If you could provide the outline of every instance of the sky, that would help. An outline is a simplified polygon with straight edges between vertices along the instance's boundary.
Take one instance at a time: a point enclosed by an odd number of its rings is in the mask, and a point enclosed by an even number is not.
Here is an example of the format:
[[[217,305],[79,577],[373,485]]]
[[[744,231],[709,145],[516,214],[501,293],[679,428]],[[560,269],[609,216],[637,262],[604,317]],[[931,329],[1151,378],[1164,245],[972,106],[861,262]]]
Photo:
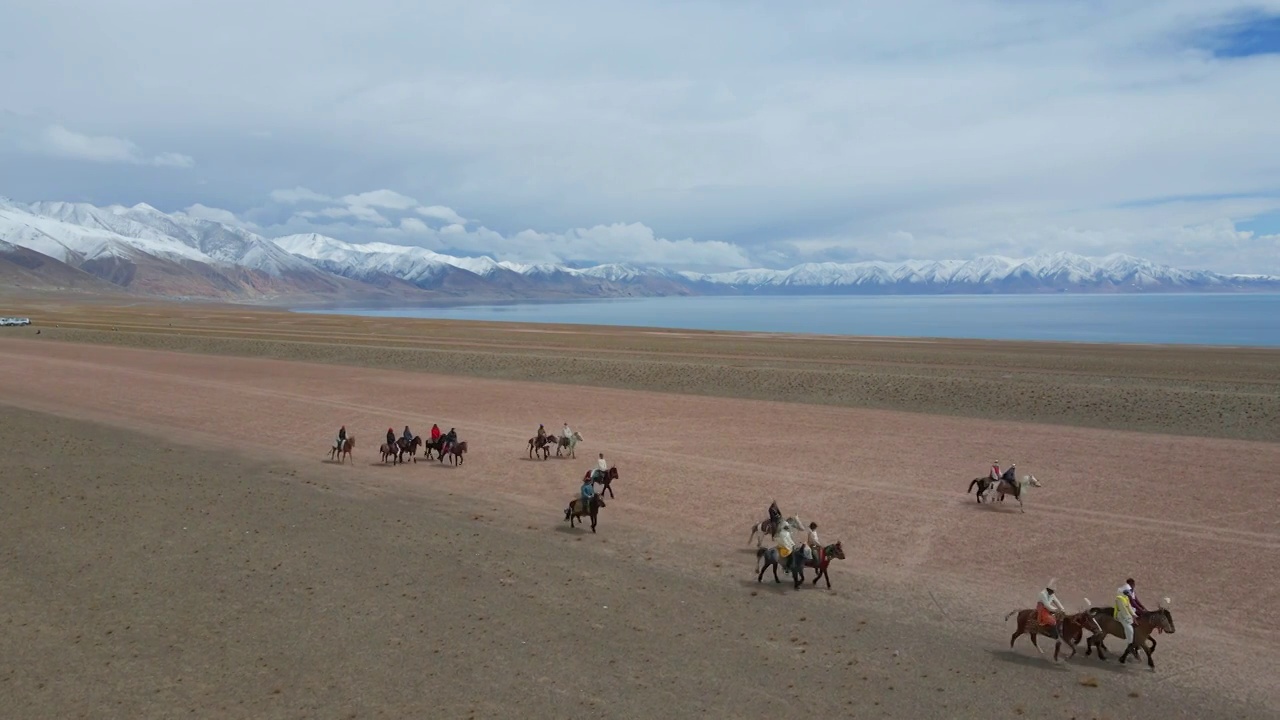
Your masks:
[[[154,206],[241,225],[270,236],[314,231],[352,242],[381,241],[524,262],[626,262],[702,270],[867,260],[944,259],[1066,251],[1094,255],[1123,252],[1181,267],[1229,272],[1280,272],[1280,0],[1247,3],[1222,0],[779,2],[686,0],[591,1],[233,0],[197,4],[172,0],[0,0],[0,194],[25,202],[48,200]]]

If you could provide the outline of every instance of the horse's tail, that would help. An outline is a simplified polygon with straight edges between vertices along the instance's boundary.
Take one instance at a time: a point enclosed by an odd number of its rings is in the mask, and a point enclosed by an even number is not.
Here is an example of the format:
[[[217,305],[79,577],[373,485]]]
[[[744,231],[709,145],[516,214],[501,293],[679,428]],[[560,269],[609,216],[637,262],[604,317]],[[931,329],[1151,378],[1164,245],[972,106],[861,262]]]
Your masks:
[[[972,480],[966,494],[973,492],[975,486],[979,484],[981,478],[977,478]]]
[[[756,571],[759,572],[762,568],[764,559],[768,551],[764,548],[758,548],[756,553],[757,559]]]
[[[1004,621],[1006,622],[1012,617],[1021,611],[1017,609],[1015,609],[1009,613],[1005,616]]]

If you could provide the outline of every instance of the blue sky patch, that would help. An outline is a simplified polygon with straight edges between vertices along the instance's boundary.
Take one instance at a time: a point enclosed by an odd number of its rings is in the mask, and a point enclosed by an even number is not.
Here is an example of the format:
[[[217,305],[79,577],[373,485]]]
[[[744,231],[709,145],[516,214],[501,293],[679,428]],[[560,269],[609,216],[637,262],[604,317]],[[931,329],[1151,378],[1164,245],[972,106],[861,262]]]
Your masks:
[[[1256,13],[1240,20],[1221,27],[1213,32],[1205,45],[1212,51],[1215,57],[1226,58],[1240,58],[1271,54],[1280,54],[1280,15],[1267,15]]]

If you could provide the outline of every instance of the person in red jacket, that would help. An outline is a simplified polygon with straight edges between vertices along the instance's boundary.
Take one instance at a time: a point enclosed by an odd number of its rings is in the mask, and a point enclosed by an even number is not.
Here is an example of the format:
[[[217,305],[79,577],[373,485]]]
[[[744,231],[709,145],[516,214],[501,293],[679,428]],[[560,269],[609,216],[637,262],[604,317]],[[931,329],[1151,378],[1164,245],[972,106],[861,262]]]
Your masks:
[[[437,424],[433,424],[430,433],[430,437],[433,444],[438,441],[442,434]]]

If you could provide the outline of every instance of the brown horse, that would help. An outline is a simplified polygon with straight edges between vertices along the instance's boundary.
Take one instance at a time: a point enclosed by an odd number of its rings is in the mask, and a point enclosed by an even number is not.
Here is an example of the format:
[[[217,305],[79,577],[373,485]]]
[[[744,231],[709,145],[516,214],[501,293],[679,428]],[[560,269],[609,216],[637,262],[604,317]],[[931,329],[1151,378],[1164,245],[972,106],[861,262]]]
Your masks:
[[[549,459],[550,453],[550,446],[557,445],[558,441],[555,435],[548,434],[540,438],[536,437],[530,438],[528,442],[529,451],[528,455],[531,460],[535,453],[542,453],[544,460]]]
[[[442,463],[445,456],[448,455],[451,461],[454,466],[460,465],[464,459],[463,457],[467,451],[467,445],[466,441],[461,441],[451,445],[439,458]]]
[[[380,446],[381,462],[385,464],[389,458],[397,465],[400,461],[400,450],[398,445],[383,443]]]
[[[1170,601],[1166,598],[1157,609],[1140,614],[1134,622],[1134,639],[1132,644],[1127,646],[1120,658],[1120,663],[1125,663],[1130,652],[1137,658],[1139,647],[1146,653],[1149,667],[1154,670],[1154,664],[1152,656],[1157,644],[1153,634],[1160,632],[1173,634],[1175,629],[1170,610],[1166,606]],[[1098,650],[1098,658],[1105,661],[1104,642],[1107,636],[1125,637],[1123,627],[1114,617],[1114,607],[1093,607],[1088,611],[1096,621],[1100,629],[1087,638],[1086,656],[1090,655],[1095,646]]]
[[[602,485],[600,493],[602,496],[607,490],[611,498],[615,496],[611,486],[611,482],[619,477],[617,467],[613,466],[598,479],[591,480],[594,483],[598,483]],[[591,478],[595,471],[587,471],[583,479],[584,483]]]
[[[810,560],[805,561],[805,566],[816,569],[817,573],[812,582],[816,585],[819,580],[825,578],[827,587],[831,587],[828,570],[829,565],[832,559],[846,559],[841,540],[834,544],[822,547],[817,556]]]
[[[355,444],[355,439],[353,435],[346,438],[341,447],[335,445],[331,450],[330,455],[330,460],[337,459],[341,464],[346,456],[350,456]]]
[[[416,435],[408,442],[402,437],[397,440],[397,446],[401,463],[406,453],[413,458],[413,462],[416,464],[416,458],[417,448],[423,444],[421,437]]]
[[[975,485],[977,488],[976,499],[978,503],[984,502],[985,495],[998,481],[992,480],[989,476],[972,479],[966,494],[974,492]]]
[[[569,522],[572,529],[575,525],[575,521],[580,521],[585,516],[590,516],[590,525],[592,533],[596,532],[599,509],[606,506],[604,500],[598,495],[593,495],[590,501],[589,508],[584,511],[581,496],[576,497],[570,501],[565,511],[565,520]]]
[[[1017,614],[1017,624],[1010,640],[1011,649],[1017,637],[1027,633],[1032,643],[1042,655],[1044,651],[1038,645],[1037,636],[1042,635],[1055,640],[1054,657],[1055,663],[1059,658],[1061,644],[1065,641],[1071,650],[1071,658],[1077,653],[1077,645],[1086,629],[1094,633],[1100,629],[1097,621],[1090,615],[1088,610],[1068,615],[1055,610],[1054,615],[1062,624],[1062,637],[1058,637],[1057,627],[1053,626],[1045,626],[1040,624],[1037,611],[1033,609],[1014,610],[1005,616],[1005,621]]]

